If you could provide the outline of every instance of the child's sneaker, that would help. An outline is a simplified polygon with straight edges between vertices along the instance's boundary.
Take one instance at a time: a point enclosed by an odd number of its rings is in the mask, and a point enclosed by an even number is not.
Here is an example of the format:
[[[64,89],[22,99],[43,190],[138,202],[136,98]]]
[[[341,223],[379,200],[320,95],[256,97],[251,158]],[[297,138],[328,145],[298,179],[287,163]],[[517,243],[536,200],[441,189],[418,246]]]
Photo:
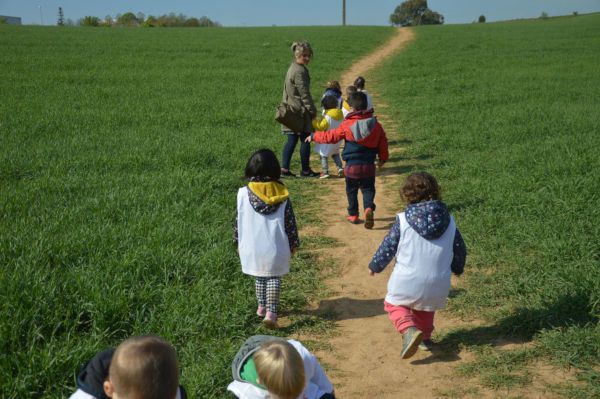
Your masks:
[[[338,168],[338,169],[337,173],[338,177],[344,177],[344,172],[343,168]]]
[[[419,344],[418,349],[424,351],[431,351],[433,346],[433,341],[430,339],[425,339]]]
[[[349,215],[351,216],[347,216],[348,223],[349,222],[353,224],[359,224],[360,222],[358,215]]]
[[[330,175],[326,172],[321,172],[320,177],[320,179],[323,179],[330,178]]]
[[[256,314],[260,317],[265,317],[266,313],[266,307],[260,305],[257,307]]]
[[[374,225],[374,214],[372,209],[371,208],[367,208],[365,211],[365,222],[364,227],[367,229],[372,229]]]
[[[265,327],[270,329],[274,329],[278,328],[277,321],[277,314],[270,311],[267,311],[265,317],[262,322]]]
[[[423,333],[415,327],[409,327],[403,334],[403,343],[401,355],[401,359],[407,359],[413,356],[417,350],[422,340]]]
[[[320,173],[314,171],[309,169],[308,171],[302,171],[300,175],[300,177],[305,178],[312,178],[319,177],[320,175]]]

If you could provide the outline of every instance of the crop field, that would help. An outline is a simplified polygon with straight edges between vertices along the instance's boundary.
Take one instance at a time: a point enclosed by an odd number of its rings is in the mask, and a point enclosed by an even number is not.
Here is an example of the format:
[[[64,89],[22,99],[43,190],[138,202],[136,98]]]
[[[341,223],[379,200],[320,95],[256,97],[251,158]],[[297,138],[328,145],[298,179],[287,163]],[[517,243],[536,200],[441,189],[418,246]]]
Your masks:
[[[470,251],[463,288],[455,291],[449,309],[468,318],[484,318],[487,324],[478,328],[458,328],[439,337],[446,348],[465,346],[478,353],[476,362],[462,369],[466,375],[478,375],[485,385],[499,389],[528,383],[531,379],[526,366],[535,366],[537,360],[548,361],[575,371],[579,382],[556,387],[564,396],[581,398],[600,397],[600,222],[600,74],[600,14],[582,16],[499,23],[416,28],[417,39],[403,52],[377,71],[378,91],[390,105],[390,112],[399,123],[404,162],[401,172],[427,169],[440,179],[445,200],[449,203]],[[493,346],[495,342],[528,343],[512,351]]]
[[[385,41],[394,31],[386,27],[203,29],[102,29],[0,26],[0,307],[0,398],[63,398],[75,389],[75,376],[82,364],[99,350],[115,345],[130,335],[153,333],[163,336],[177,347],[182,369],[182,382],[192,398],[222,398],[230,376],[230,360],[245,337],[261,331],[254,315],[253,280],[241,274],[232,237],[236,193],[247,157],[256,149],[267,146],[280,153],[284,140],[273,118],[291,56],[289,45],[296,39],[309,39],[316,53],[310,66],[313,94],[318,98],[327,79],[333,79],[355,59]],[[283,309],[299,309],[314,295],[317,270],[309,257],[300,253],[293,263],[291,276],[284,281]],[[301,225],[310,219],[302,211],[311,197],[303,182],[291,182],[291,192]],[[286,336],[311,321],[301,319],[280,333]],[[296,172],[300,162],[294,160],[292,166]]]

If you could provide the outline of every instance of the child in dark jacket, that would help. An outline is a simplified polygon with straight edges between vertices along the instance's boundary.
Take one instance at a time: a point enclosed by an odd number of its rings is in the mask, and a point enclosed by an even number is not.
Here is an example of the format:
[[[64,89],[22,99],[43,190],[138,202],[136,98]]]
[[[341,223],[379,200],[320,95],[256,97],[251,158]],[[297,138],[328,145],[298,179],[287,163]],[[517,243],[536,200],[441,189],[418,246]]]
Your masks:
[[[384,129],[374,116],[372,110],[367,110],[367,99],[364,93],[356,92],[349,97],[351,111],[338,128],[326,131],[315,131],[305,141],[313,140],[318,143],[335,143],[344,138],[345,146],[341,157],[346,163],[344,171],[346,179],[346,190],[348,202],[348,215],[347,220],[351,223],[356,224],[360,223],[359,216],[358,191],[361,190],[363,197],[363,204],[365,212],[365,228],[372,229],[374,225],[374,213],[376,206],[374,202],[375,194],[375,159],[379,158],[378,163],[380,167],[388,160],[388,142]]]
[[[451,284],[451,271],[457,275],[462,274],[466,258],[466,248],[461,235],[445,204],[441,201],[440,192],[436,179],[425,171],[409,174],[401,189],[401,194],[407,205],[406,210],[396,216],[396,221],[375,254],[369,266],[371,276],[384,270],[393,257],[396,257],[395,267],[388,281],[387,294],[384,301],[384,308],[395,327],[403,336],[402,358],[406,359],[412,356],[418,348],[431,351],[431,335],[434,328],[433,322],[435,311],[445,307]]]

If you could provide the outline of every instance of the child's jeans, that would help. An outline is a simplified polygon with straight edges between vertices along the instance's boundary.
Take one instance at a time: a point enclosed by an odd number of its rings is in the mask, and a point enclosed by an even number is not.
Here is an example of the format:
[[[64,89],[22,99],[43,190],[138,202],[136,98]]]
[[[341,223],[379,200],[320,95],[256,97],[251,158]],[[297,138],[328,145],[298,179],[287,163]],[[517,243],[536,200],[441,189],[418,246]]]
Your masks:
[[[321,156],[321,160],[322,170],[324,174],[328,174],[329,169],[328,164],[328,157],[326,156]],[[343,168],[342,161],[339,153],[335,154],[331,156],[338,169],[338,170]]]
[[[416,310],[403,306],[398,306],[390,304],[384,300],[384,309],[388,314],[389,319],[391,320],[398,332],[403,333],[410,327],[415,327],[423,332],[423,340],[430,339],[434,328],[433,323],[435,312],[422,311]]]
[[[363,197],[363,201],[364,209],[371,208],[374,212],[375,208],[374,200],[375,194],[375,176],[370,176],[372,177],[354,178],[346,177],[346,191],[348,202],[348,214],[351,216],[358,216],[359,212],[358,193],[359,189],[361,190]]]
[[[277,310],[279,303],[281,281],[281,277],[277,276],[278,277],[256,277],[255,284],[256,294],[257,300],[259,305],[266,308],[270,312],[277,314]]]

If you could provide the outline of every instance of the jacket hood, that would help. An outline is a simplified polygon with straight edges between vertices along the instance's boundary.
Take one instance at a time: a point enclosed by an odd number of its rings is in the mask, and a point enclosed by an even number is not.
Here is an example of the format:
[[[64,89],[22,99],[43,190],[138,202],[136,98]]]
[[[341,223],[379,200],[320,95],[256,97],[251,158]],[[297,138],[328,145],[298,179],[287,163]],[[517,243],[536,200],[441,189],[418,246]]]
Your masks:
[[[376,126],[377,120],[373,115],[373,110],[366,110],[364,111],[356,111],[351,113],[346,116],[346,120],[350,120],[355,121],[350,127],[355,141],[357,142],[364,139],[370,135],[374,127]]]
[[[77,387],[86,393],[91,395],[98,399],[108,399],[103,390],[103,384],[107,377],[110,365],[115,349],[111,348],[103,351],[99,353],[84,366],[77,378]]]
[[[406,218],[410,226],[420,235],[424,238],[429,240],[438,238],[444,234],[450,223],[450,214],[445,204],[440,201],[433,200],[409,205],[405,211]]]
[[[270,181],[266,182],[250,182],[248,185],[249,201],[255,211],[261,214],[270,214],[276,211],[281,203],[288,199],[289,193],[286,187],[281,183],[277,181]]]
[[[335,108],[326,110],[325,115],[331,116],[330,117],[333,119],[337,121],[340,121],[344,119],[343,113],[341,109]]]

